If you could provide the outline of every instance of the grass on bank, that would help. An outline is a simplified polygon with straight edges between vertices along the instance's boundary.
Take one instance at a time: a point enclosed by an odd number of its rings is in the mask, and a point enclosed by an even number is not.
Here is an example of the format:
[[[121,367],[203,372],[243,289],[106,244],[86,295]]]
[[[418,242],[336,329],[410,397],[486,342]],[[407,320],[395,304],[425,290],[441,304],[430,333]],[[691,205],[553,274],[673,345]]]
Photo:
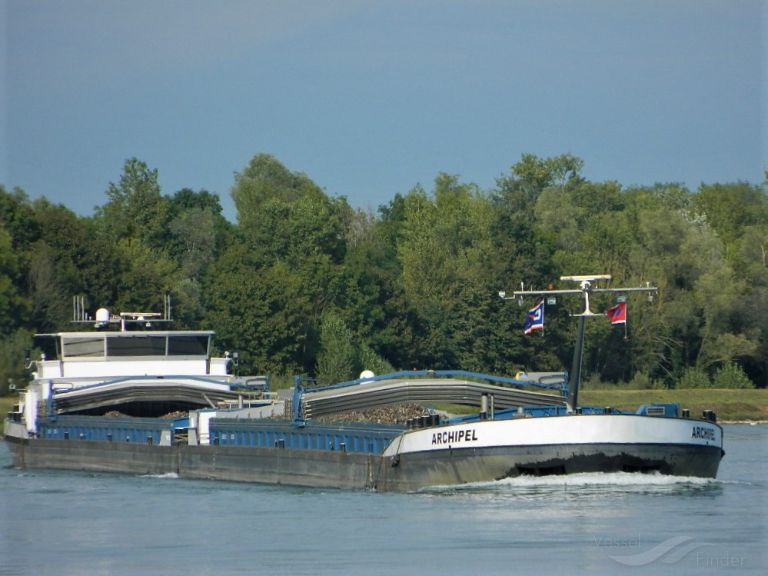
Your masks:
[[[683,408],[688,408],[692,416],[699,417],[704,410],[714,410],[721,421],[768,421],[768,389],[702,389],[698,388],[665,390],[650,389],[646,390],[631,390],[623,389],[604,389],[596,390],[582,389],[579,398],[580,404],[600,406],[609,406],[621,409],[634,409],[640,405],[654,402],[677,403]]]

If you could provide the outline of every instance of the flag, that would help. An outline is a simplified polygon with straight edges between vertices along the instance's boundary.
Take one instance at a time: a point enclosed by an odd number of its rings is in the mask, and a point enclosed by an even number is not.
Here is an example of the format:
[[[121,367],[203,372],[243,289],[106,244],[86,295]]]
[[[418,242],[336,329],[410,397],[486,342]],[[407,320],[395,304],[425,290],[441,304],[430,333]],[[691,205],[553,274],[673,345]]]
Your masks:
[[[620,302],[612,307],[606,310],[605,313],[609,318],[612,325],[622,324],[626,325],[627,321],[627,307],[626,302]]]
[[[524,327],[524,334],[527,335],[536,330],[543,330],[544,326],[544,301],[542,300],[538,305],[527,312]]]

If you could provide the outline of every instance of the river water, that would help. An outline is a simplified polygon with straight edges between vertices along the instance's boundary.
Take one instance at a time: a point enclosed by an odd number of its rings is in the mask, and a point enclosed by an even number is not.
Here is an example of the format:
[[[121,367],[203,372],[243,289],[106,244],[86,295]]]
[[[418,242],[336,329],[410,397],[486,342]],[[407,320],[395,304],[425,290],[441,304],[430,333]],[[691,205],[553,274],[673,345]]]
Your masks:
[[[573,573],[612,574],[739,575],[768,573],[768,477],[768,426],[729,425],[725,427],[726,454],[717,480],[619,474],[589,474],[564,477],[522,478],[459,488],[438,488],[411,494],[396,494],[295,488],[184,480],[173,477],[134,476],[13,469],[6,446],[0,442],[0,575],[209,575],[244,574],[336,575],[569,574]]]

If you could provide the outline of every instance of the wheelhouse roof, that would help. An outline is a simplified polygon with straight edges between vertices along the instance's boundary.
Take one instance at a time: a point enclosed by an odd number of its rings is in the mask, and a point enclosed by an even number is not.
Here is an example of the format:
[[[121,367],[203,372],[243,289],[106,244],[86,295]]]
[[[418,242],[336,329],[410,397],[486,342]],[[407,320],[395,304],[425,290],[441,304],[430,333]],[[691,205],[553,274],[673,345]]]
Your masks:
[[[184,330],[172,331],[130,330],[128,331],[87,331],[67,332],[45,333],[35,334],[34,338],[43,337],[100,337],[102,336],[111,338],[122,337],[149,336],[213,336],[216,332],[209,330]]]

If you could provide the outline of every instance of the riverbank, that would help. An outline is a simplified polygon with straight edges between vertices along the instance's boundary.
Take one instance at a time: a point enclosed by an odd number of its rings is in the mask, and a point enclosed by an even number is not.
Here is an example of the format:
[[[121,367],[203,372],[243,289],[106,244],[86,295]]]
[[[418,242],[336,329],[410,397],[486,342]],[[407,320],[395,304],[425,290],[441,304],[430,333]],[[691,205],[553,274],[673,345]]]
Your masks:
[[[655,402],[680,404],[681,408],[688,408],[692,416],[699,417],[704,410],[714,410],[720,422],[750,422],[759,421],[768,422],[768,389],[707,389],[641,390],[615,389],[587,390],[580,391],[580,403],[588,405],[609,406],[621,409],[634,409],[640,405]]]

